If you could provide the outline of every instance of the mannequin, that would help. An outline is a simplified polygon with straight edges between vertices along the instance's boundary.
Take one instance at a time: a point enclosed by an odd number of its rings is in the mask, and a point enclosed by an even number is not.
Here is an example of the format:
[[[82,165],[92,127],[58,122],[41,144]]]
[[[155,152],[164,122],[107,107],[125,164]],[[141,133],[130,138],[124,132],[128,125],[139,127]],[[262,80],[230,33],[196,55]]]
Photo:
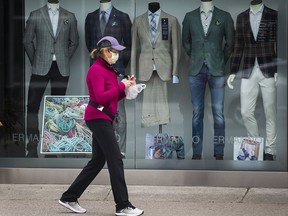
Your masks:
[[[262,6],[263,5],[262,0],[252,0],[250,6],[251,10],[254,11],[259,11],[259,10]]]
[[[60,2],[57,0],[48,0],[48,3],[54,4],[58,4]]]
[[[250,8],[254,11],[258,11],[259,9],[263,4],[262,0],[252,0],[250,6]],[[230,89],[234,89],[234,88],[233,84],[232,84],[234,80],[236,75],[235,74],[231,74],[231,76],[230,74],[227,80],[227,84]],[[277,73],[275,73],[274,76],[274,80],[277,85]]]
[[[111,0],[100,0],[100,6],[101,10],[106,11],[110,6],[111,8],[112,4]]]
[[[148,4],[148,10],[153,13],[154,13],[160,9],[160,3],[158,2],[152,2]],[[179,83],[179,77],[174,75],[173,76],[172,83],[176,84]],[[161,129],[158,130],[161,131]]]
[[[214,156],[216,160],[224,160],[225,134],[224,99],[225,99],[225,66],[233,50],[234,28],[234,22],[230,13],[213,6],[212,0],[202,0],[200,6],[191,12],[187,12],[183,21],[182,36],[182,41],[183,47],[189,59],[189,65],[186,70],[188,74],[188,79],[191,97],[191,101],[193,106],[192,127],[192,136],[193,160],[201,160],[204,141],[204,132],[205,94],[206,87],[210,87],[213,121],[213,129],[214,135],[211,143],[214,145]]]
[[[57,0],[49,0],[47,1],[49,6],[54,10],[58,9],[59,7],[59,1]]]
[[[274,160],[276,155],[277,131],[277,49],[277,30],[278,12],[264,5],[261,0],[252,0],[250,4],[250,8],[244,11],[237,16],[236,31],[234,46],[234,50],[231,57],[231,65],[230,69],[231,73],[227,80],[227,84],[230,89],[234,89],[232,83],[237,73],[241,75],[240,98],[241,111],[243,122],[247,132],[247,136],[252,137],[260,137],[259,127],[255,115],[255,108],[257,105],[257,99],[261,92],[266,123],[266,132],[264,156],[264,160]],[[251,25],[247,27],[247,22]]]
[[[79,36],[77,28],[77,19],[73,13],[63,8],[59,7],[59,0],[48,0],[46,5],[38,9],[31,12],[26,22],[25,32],[23,40],[23,44],[27,55],[31,64],[31,74],[28,92],[27,107],[27,133],[26,133],[28,141],[26,149],[27,149],[28,153],[25,157],[38,157],[37,148],[40,141],[39,122],[38,115],[42,99],[45,93],[46,88],[49,82],[50,84],[51,95],[65,95],[69,80],[70,74],[70,61],[78,46],[79,42]],[[51,22],[50,13],[57,10],[57,17]],[[58,20],[64,20],[64,25],[57,25]],[[50,7],[52,11],[50,12]]]
[[[201,6],[205,13],[206,13],[213,8],[214,5],[213,4],[212,0],[201,0]]]
[[[131,67],[131,74],[138,72],[137,77],[138,80],[146,84],[146,88],[143,94],[142,112],[141,119],[141,127],[147,127],[158,126],[160,134],[162,131],[162,125],[168,124],[170,121],[170,112],[169,110],[167,82],[172,81],[175,83],[179,82],[178,76],[179,72],[178,70],[181,46],[181,29],[178,21],[176,17],[167,13],[161,9],[159,2],[152,2],[148,4],[148,11],[135,18],[132,27],[132,38]],[[151,23],[153,15],[156,20],[156,30],[154,39],[151,35]]]
[[[150,12],[151,11],[153,13],[154,13],[160,9],[160,6],[159,2],[152,2],[148,4],[148,8]]]
[[[262,3],[262,0],[252,0],[251,3],[251,5],[257,5]]]

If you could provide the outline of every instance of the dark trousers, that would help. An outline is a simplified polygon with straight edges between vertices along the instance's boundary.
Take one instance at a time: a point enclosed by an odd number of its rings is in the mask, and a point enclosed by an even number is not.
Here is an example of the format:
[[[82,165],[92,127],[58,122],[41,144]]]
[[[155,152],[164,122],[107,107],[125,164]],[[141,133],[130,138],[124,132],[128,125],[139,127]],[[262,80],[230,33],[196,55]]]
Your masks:
[[[110,176],[110,180],[114,198],[116,205],[116,211],[120,210],[127,207],[132,206],[128,199],[128,193],[124,175],[124,168],[122,158],[119,147],[117,142],[112,124],[110,121],[102,119],[95,120],[90,120],[85,122],[93,134],[92,149],[92,158],[83,169],[81,172],[71,185],[66,192],[64,192],[61,198],[62,201],[73,202],[77,200],[102,169],[107,161],[107,164]]]
[[[46,88],[50,80],[51,91],[51,95],[65,95],[68,83],[69,77],[63,77],[60,73],[56,61],[53,61],[50,69],[47,75],[43,76],[36,75],[32,74],[31,76],[28,93],[27,114],[27,137],[30,142],[38,143],[40,139],[39,134],[39,125],[38,114],[43,96]],[[29,146],[26,147],[29,148]],[[36,147],[38,146],[33,146]]]

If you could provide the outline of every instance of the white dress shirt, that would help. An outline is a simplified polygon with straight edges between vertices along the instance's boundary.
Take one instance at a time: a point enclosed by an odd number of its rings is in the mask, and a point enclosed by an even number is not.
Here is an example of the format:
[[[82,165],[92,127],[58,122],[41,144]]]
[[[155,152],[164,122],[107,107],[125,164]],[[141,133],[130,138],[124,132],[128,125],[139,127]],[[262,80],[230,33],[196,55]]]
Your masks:
[[[204,10],[201,5],[200,10],[201,20],[203,28],[205,35],[205,37],[207,33],[210,25],[211,23],[212,18],[213,14],[214,6],[209,10],[208,10],[206,14]]]
[[[58,25],[59,15],[59,4],[53,4],[47,3],[49,16],[51,21],[53,32],[54,36],[56,36],[57,29]],[[56,61],[56,57],[54,53],[53,57],[53,61]]]

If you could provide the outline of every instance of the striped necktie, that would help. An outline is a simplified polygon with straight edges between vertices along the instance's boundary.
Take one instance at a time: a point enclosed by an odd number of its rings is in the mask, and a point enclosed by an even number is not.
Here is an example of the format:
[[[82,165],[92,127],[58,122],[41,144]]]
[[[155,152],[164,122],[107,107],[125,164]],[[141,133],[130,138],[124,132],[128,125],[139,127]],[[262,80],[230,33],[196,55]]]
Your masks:
[[[152,15],[151,13],[150,28],[150,29],[152,40],[153,42],[155,39],[155,38],[157,30],[156,25],[156,20],[154,12]]]

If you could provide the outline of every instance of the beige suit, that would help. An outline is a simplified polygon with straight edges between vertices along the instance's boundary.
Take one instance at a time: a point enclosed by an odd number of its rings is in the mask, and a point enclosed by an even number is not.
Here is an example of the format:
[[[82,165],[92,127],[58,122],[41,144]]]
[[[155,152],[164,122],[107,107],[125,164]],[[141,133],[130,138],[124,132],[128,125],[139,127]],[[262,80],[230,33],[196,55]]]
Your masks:
[[[180,58],[181,44],[181,32],[179,23],[176,17],[168,14],[161,10],[157,31],[154,43],[151,39],[148,16],[148,12],[135,18],[132,28],[132,39],[131,62],[131,74],[136,74],[138,80],[146,83],[143,98],[142,120],[141,127],[147,127],[169,123],[170,120],[167,93],[167,81],[171,80],[172,75],[178,76],[178,63]],[[168,38],[163,38],[162,25],[163,20],[168,20]],[[153,71],[153,65],[155,65],[157,71]]]
[[[163,11],[161,11],[155,43],[152,43],[150,35],[148,16],[148,12],[145,13],[136,18],[132,26],[132,41],[131,64],[131,73],[136,73],[134,72],[139,71],[138,80],[147,81],[151,78],[153,70],[153,64],[155,63],[159,77],[164,81],[169,81],[173,75],[178,75],[178,62],[180,57],[181,45],[181,32],[179,23],[176,17],[168,14]],[[161,30],[162,28],[161,19],[168,18],[169,31],[168,40],[162,40]],[[137,58],[139,53],[139,59]]]

